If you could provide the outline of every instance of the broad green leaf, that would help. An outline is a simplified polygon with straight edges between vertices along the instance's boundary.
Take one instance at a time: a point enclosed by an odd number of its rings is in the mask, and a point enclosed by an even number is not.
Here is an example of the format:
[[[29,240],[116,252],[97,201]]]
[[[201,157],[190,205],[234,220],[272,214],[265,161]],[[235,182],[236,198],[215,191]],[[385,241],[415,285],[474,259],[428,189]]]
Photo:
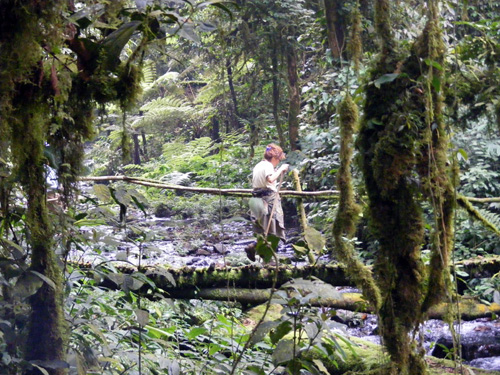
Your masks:
[[[172,337],[174,332],[176,331],[177,327],[173,326],[168,328],[162,329],[157,328],[150,325],[145,325],[145,327],[150,335],[156,338],[159,338],[163,336],[170,337]]]
[[[304,232],[304,236],[309,248],[310,249],[314,252],[317,253],[321,252],[324,248],[326,244],[326,240],[324,236],[319,231],[312,227],[308,226],[309,227],[306,227]]]
[[[457,150],[458,154],[456,155],[461,155],[463,159],[464,160],[468,160],[468,154],[464,149],[460,148]]]
[[[292,324],[290,321],[282,321],[276,328],[271,331],[269,335],[272,343],[275,344],[279,342],[279,341],[293,329]]]
[[[327,375],[330,375],[330,373],[327,368],[326,368],[321,360],[317,359],[313,359],[314,364],[315,364],[318,369],[319,370],[323,373]]]
[[[265,321],[258,326],[257,329],[251,338],[251,344],[256,344],[256,343],[261,341],[271,330],[279,325],[279,322],[275,321]]]
[[[231,20],[233,20],[233,15],[232,11],[225,5],[228,4],[237,5],[237,3],[233,1],[217,0],[209,0],[201,3],[197,5],[197,7],[202,8],[208,6],[213,6],[218,8],[224,11],[230,16]]]
[[[401,75],[398,73],[390,73],[392,74],[387,74],[383,75],[375,80],[373,83],[374,83],[375,87],[380,88],[381,85],[384,84],[392,82]]]
[[[130,204],[132,200],[132,198],[128,190],[122,187],[119,187],[114,190],[112,195],[116,201],[117,203],[122,204],[126,206]]]
[[[223,315],[221,314],[217,314],[217,319],[226,326],[231,326],[232,324],[232,322]]]
[[[432,81],[432,85],[435,91],[439,93],[441,90],[441,81],[439,77],[433,77]]]
[[[219,345],[214,343],[210,343],[209,348],[209,352],[207,353],[211,356],[212,356],[216,353],[222,350],[224,348]]]
[[[288,362],[294,358],[294,344],[292,340],[281,340],[277,345],[272,355],[273,363],[277,365]]]
[[[99,200],[105,203],[109,202],[111,199],[111,193],[108,186],[107,186],[103,184],[94,184],[92,188],[93,192]]]
[[[120,62],[120,54],[124,47],[128,42],[135,31],[140,25],[142,21],[131,21],[121,26],[116,30],[107,36],[101,43],[102,46],[105,53],[105,67],[109,69],[113,70],[117,67]]]
[[[264,262],[268,262],[272,259],[274,255],[274,251],[271,243],[267,241],[261,236],[259,236],[257,241],[256,248],[256,253],[262,258]]]
[[[167,279],[168,282],[175,287],[176,285],[176,281],[172,274],[166,270],[159,267],[154,267],[154,269],[148,269],[146,272],[146,276],[153,276],[157,277],[159,276]]]
[[[250,372],[251,370],[251,374],[258,375],[266,375],[266,373],[262,368],[261,366],[255,365],[251,365],[247,368]]]
[[[37,292],[41,288],[43,284],[43,280],[34,273],[32,272],[24,272],[18,279],[13,290],[13,295],[18,298],[23,299],[29,297]]]
[[[428,58],[427,58],[423,61],[429,66],[431,66],[441,71],[443,70],[443,67],[438,62],[431,60]]]
[[[193,327],[187,334],[186,332],[186,337],[191,340],[195,339],[196,338],[201,335],[205,334],[207,331],[207,329],[203,327]]]
[[[55,284],[51,279],[44,275],[36,271],[32,270],[29,271],[34,274],[38,277],[44,282],[48,284],[52,289],[56,289],[56,285]]]
[[[139,280],[135,277],[131,275],[125,275],[123,281],[122,288],[125,292],[130,290],[135,291],[141,288],[145,283],[144,281],[140,280]]]
[[[313,323],[307,323],[304,327],[304,329],[309,339],[312,340],[318,336],[320,332],[320,330],[317,324],[315,322]]]
[[[0,244],[1,242],[3,248],[10,248],[9,250],[11,253],[13,258],[16,259],[20,259],[24,257],[25,251],[23,248],[13,241],[10,240],[6,238],[0,238]]]
[[[200,43],[201,41],[200,37],[198,35],[195,31],[194,29],[194,25],[189,23],[185,23],[178,29],[177,33],[179,36],[191,41],[195,43]]]
[[[336,300],[342,299],[341,293],[333,286],[320,280],[315,278],[311,280],[301,278],[297,278],[290,281],[282,285],[281,289],[292,289],[300,291],[301,295],[314,294],[322,298],[326,298]]]

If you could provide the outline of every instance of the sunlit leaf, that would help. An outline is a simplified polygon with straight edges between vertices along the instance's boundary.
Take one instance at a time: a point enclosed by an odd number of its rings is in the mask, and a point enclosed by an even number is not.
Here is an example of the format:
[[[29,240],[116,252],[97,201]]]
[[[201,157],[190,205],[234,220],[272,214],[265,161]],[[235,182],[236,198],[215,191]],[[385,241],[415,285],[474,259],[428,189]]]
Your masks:
[[[99,200],[105,203],[110,201],[111,199],[111,193],[108,186],[107,186],[103,184],[94,184],[92,188],[93,192]]]
[[[201,335],[205,334],[207,331],[207,329],[203,327],[193,327],[186,335],[187,338],[192,340],[196,338]]]
[[[308,245],[309,249],[313,250],[316,254],[322,251],[326,244],[326,240],[324,236],[319,231],[312,227],[309,226],[305,228],[304,233],[304,237]]]
[[[330,373],[327,368],[326,368],[321,360],[317,359],[313,359],[313,361],[317,368],[323,373],[327,375],[330,375]]]

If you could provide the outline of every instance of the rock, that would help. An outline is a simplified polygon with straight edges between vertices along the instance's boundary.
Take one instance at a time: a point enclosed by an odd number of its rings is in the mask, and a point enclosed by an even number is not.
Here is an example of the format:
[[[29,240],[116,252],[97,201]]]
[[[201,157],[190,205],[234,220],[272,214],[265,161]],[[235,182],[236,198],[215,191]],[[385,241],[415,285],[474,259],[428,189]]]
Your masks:
[[[209,251],[202,248],[196,251],[195,255],[200,256],[209,256],[213,254]]]

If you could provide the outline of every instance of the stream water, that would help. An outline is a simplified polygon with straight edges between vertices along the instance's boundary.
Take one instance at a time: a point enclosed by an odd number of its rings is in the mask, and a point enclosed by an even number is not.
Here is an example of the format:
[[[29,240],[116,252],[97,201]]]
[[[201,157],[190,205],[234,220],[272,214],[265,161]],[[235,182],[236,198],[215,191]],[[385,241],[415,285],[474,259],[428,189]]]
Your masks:
[[[251,224],[246,220],[241,219],[228,222],[202,222],[191,220],[173,220],[169,218],[134,218],[127,224],[127,228],[118,231],[107,226],[81,227],[81,237],[90,239],[91,247],[82,246],[70,254],[70,259],[89,262],[115,260],[135,265],[167,264],[172,267],[181,267],[187,265],[195,267],[204,267],[212,265],[221,265],[238,266],[250,263],[244,251],[245,246],[254,241]],[[454,329],[460,336],[462,357],[466,363],[479,368],[491,370],[500,370],[500,321],[485,318],[462,323]],[[428,354],[444,358],[454,345],[448,324],[438,320],[428,320],[422,328],[422,338]],[[346,328],[349,335],[360,337],[377,343],[381,341],[377,333],[377,323],[375,315],[365,315],[362,319],[346,319]],[[287,258],[294,264],[305,264],[305,261],[295,259],[291,243],[279,245],[278,254],[281,258]],[[286,234],[293,239],[298,236],[298,229],[291,227]],[[138,236],[137,232],[143,231],[155,233],[154,235]]]
[[[465,364],[475,367],[490,370],[500,370],[500,321],[487,318],[482,318],[471,321],[464,321],[459,324],[455,324],[453,328],[459,340],[461,356]],[[423,344],[427,354],[442,358],[451,355],[451,351],[454,346],[452,335],[449,325],[441,320],[432,319],[425,322],[420,331]],[[348,335],[361,338],[379,344],[380,338],[377,333],[377,320],[376,316],[369,314],[363,314],[362,320],[348,312],[344,313],[350,317],[347,321],[347,326],[346,331]],[[342,310],[337,313],[342,317]]]

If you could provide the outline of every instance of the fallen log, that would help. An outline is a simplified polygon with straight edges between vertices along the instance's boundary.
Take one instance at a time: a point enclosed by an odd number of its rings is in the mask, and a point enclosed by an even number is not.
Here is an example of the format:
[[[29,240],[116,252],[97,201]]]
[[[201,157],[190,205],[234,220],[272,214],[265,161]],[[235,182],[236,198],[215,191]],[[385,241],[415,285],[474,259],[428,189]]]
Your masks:
[[[156,180],[136,177],[122,176],[99,176],[95,177],[81,177],[79,181],[120,181],[145,186],[178,191],[193,192],[206,194],[228,196],[252,197],[252,189],[224,189],[212,188],[194,187],[170,184],[166,184]],[[329,199],[338,198],[338,191],[334,190],[314,191],[304,191],[282,190],[279,195],[286,197],[301,197],[306,198]]]
[[[500,256],[494,255],[486,257],[477,257],[456,262],[454,266],[459,271],[464,271],[468,274],[470,278],[484,278],[491,277],[500,272]]]
[[[265,303],[269,298],[271,293],[271,289],[259,289],[209,288],[196,291],[188,291],[188,293],[176,293],[168,296],[172,298],[183,299],[200,299],[226,301],[237,302],[245,306],[255,306]],[[482,304],[472,299],[462,298],[458,302],[446,303],[441,303],[431,308],[428,315],[428,319],[443,319],[450,314],[450,310],[455,312],[455,316],[465,321],[474,320],[480,318],[496,316],[500,315],[500,305],[495,303],[488,305]],[[340,293],[340,298],[323,297],[319,298],[312,298],[309,302],[310,306],[321,307],[327,307],[337,309],[366,313],[373,313],[373,311],[360,293]]]
[[[217,269],[213,268],[195,269],[185,267],[184,269],[149,268],[142,270],[168,298],[185,299],[201,299],[237,302],[247,306],[253,306],[265,303],[270,297],[273,274],[277,269],[270,267],[260,267],[252,265],[229,269]],[[278,267],[278,287],[297,279],[304,277],[312,277],[332,285],[352,285],[338,265],[317,265],[313,266],[293,267],[282,266]],[[460,298],[458,302],[442,303],[435,306],[429,311],[428,319],[442,319],[453,310],[463,320],[472,320],[482,317],[491,317],[495,315],[500,315],[500,305],[493,303],[489,305],[482,304],[470,298]],[[360,293],[340,293],[341,297],[318,293],[323,297],[311,299],[310,305],[361,312],[373,312]],[[142,277],[134,278],[138,271],[132,267],[123,268],[119,266],[121,273],[99,273],[102,278],[101,285],[114,289],[126,287],[134,290],[138,290],[145,285]],[[99,271],[100,265],[93,268]]]
[[[282,264],[277,267],[268,265],[252,264],[239,267],[190,267],[174,268],[160,265],[143,267],[139,269],[126,262],[118,261],[107,261],[99,264],[83,263],[68,261],[68,265],[84,270],[97,269],[104,275],[111,272],[106,270],[111,265],[121,273],[128,274],[139,272],[145,273],[158,287],[170,292],[176,289],[185,290],[191,288],[213,288],[231,286],[231,287],[264,289],[271,287],[274,273],[278,271],[278,287],[292,279],[314,277],[332,285],[347,286],[355,286],[343,271],[343,266],[335,263],[297,266]],[[500,271],[500,256],[493,256],[489,257],[479,257],[458,262],[453,265],[458,271],[465,272],[470,276],[461,276],[462,279],[491,277]]]
[[[139,269],[124,262],[114,261],[97,264],[68,262],[69,266],[78,268],[84,271],[94,270],[102,278],[119,284],[125,275],[145,274],[149,279],[155,283],[156,287],[164,290],[168,293],[184,292],[191,289],[234,287],[238,288],[263,289],[272,287],[274,274],[278,271],[277,280],[277,288],[292,279],[313,277],[331,285],[340,285],[351,286],[352,284],[340,266],[336,264],[307,265],[301,266],[281,265],[277,267],[257,265],[253,264],[240,267],[197,267],[172,268],[157,266],[150,266]],[[113,272],[114,268],[119,272]]]
[[[284,264],[277,267],[254,264],[238,267],[189,267],[175,268],[158,265],[139,268],[122,261],[108,261],[98,264],[72,262],[68,261],[69,266],[85,270],[95,269],[104,277],[108,275],[117,275],[108,269],[115,268],[119,273],[132,274],[139,272],[146,274],[158,287],[174,294],[178,290],[184,291],[188,289],[203,288],[220,288],[227,287],[264,289],[272,287],[273,274],[278,271],[277,288],[292,279],[313,277],[332,285],[345,286],[354,286],[353,282],[346,276],[342,265],[332,263],[300,266],[295,266],[288,264]],[[462,272],[466,272],[469,276],[461,276],[460,279],[492,277],[500,271],[500,256],[480,257],[455,263],[453,267]]]

